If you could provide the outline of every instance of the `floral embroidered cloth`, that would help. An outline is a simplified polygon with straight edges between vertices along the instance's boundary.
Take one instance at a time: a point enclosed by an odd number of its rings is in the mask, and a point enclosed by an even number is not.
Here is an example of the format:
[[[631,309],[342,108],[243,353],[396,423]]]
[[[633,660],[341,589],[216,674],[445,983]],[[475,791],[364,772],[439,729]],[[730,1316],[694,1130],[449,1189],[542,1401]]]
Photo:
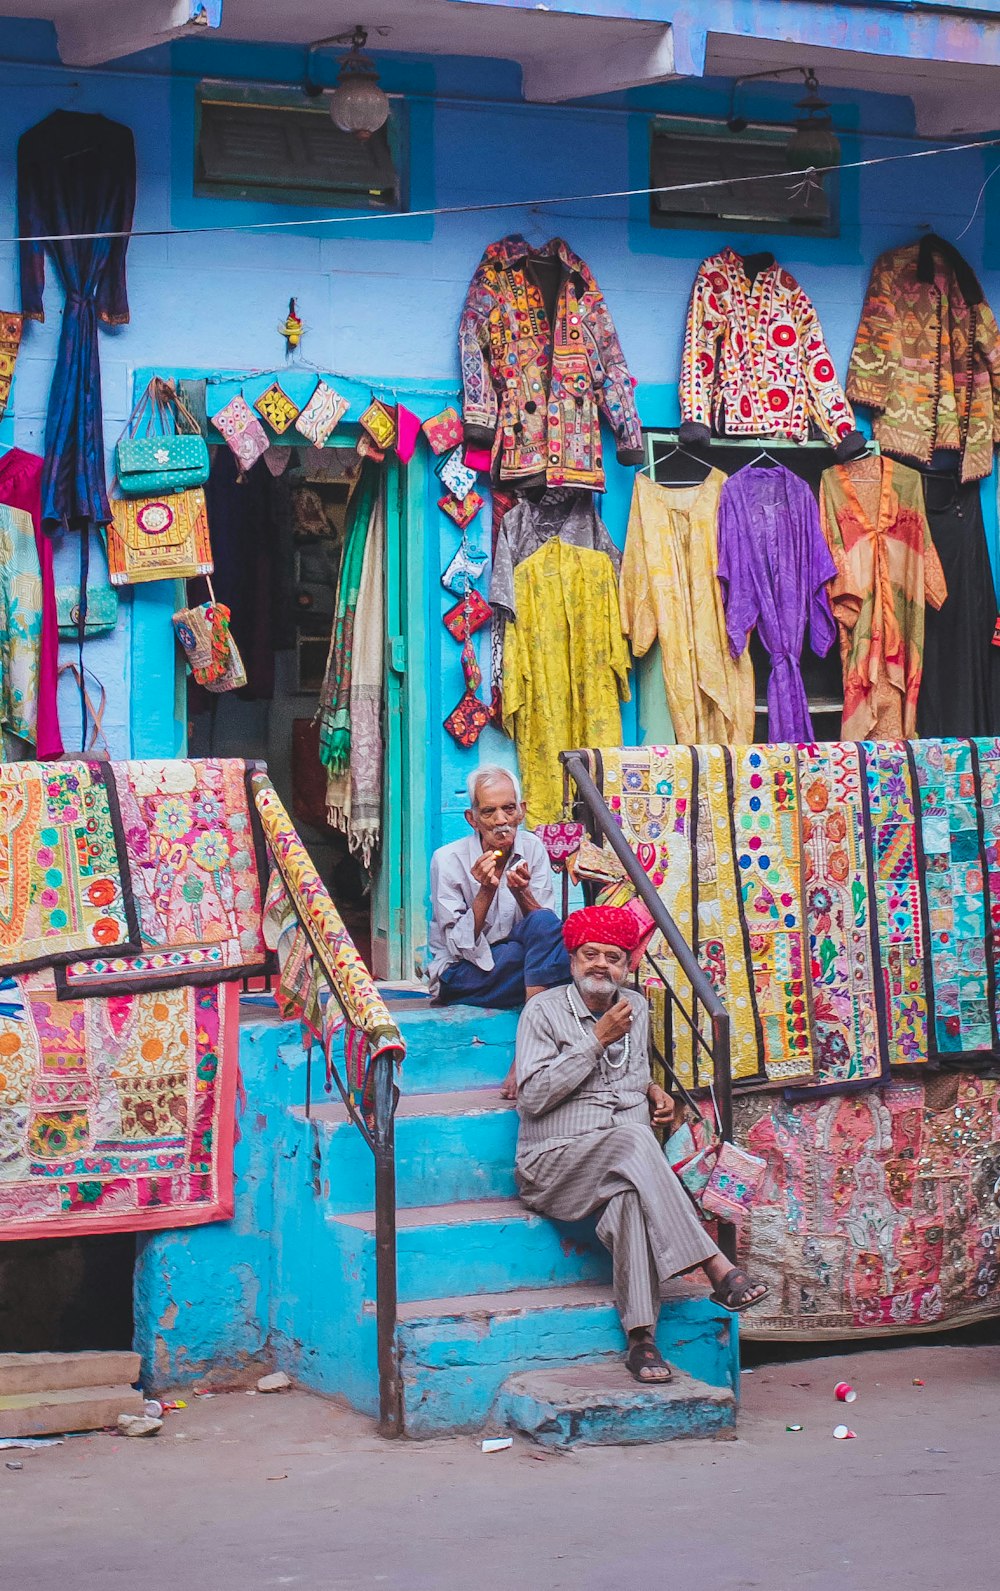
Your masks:
[[[851,743],[799,747],[797,751],[809,945],[817,1087],[833,1087],[876,1082],[887,1069],[880,1003],[865,807],[865,781],[859,748]]]
[[[0,764],[0,975],[102,955],[112,947],[128,950],[138,949],[139,929],[132,896],[116,789],[107,764],[70,761],[46,764],[29,762]]]
[[[33,747],[36,743],[37,735],[43,618],[43,580],[32,518],[26,511],[0,504],[0,727]]]
[[[890,1064],[915,1064],[928,1060],[927,930],[920,881],[921,864],[918,846],[919,801],[903,743],[868,743],[861,747],[867,786],[867,802],[871,839],[874,916],[887,1016],[887,1035]]]
[[[742,1096],[734,1102],[736,1142],[767,1159],[766,1178],[742,1230],[740,1262],[770,1287],[769,1296],[741,1322],[741,1333],[755,1339],[798,1340],[907,1333],[921,1327],[955,1326],[1000,1313],[1000,1260],[997,1247],[995,1190],[1000,1171],[1000,1081],[961,1072],[905,1081],[850,1095],[791,1103],[771,1095]]]
[[[987,871],[972,744],[965,740],[907,742],[915,791],[919,791],[922,876],[927,905],[931,1006],[928,1047],[931,1057],[995,1053],[997,1042],[986,950],[987,914],[985,887]]]
[[[984,853],[986,870],[987,955],[990,966],[994,1020],[1000,1028],[1000,737],[983,737],[972,741],[975,760],[983,828]]]
[[[114,765],[132,884],[139,917],[141,947],[136,954],[110,953],[68,965],[56,975],[61,998],[105,996],[184,984],[206,984],[259,975],[269,970],[269,957],[262,926],[266,855],[255,809],[248,797],[245,763],[238,759],[127,762]]]
[[[238,1051],[238,987],[185,988],[99,1000],[60,1002],[51,972],[36,972],[0,983],[0,1239],[64,1236],[184,1226],[230,1217],[233,1212],[232,1154]]]

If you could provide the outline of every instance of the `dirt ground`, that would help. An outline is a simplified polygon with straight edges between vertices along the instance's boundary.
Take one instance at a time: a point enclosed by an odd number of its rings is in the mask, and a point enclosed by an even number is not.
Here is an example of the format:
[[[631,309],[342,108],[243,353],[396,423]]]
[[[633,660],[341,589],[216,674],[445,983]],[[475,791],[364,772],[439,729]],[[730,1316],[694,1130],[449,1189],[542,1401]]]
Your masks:
[[[1000,1423],[1000,1347],[926,1344],[758,1367],[745,1378],[737,1440],[545,1453],[520,1440],[508,1451],[484,1456],[476,1438],[386,1444],[367,1421],[331,1402],[297,1392],[269,1396],[234,1393],[190,1401],[153,1439],[131,1440],[98,1433],[43,1452],[0,1453],[0,1585],[13,1591],[256,1591],[289,1585],[311,1591],[510,1591],[641,1591],[762,1588],[771,1591],[984,1591],[997,1585],[997,1464]],[[856,1387],[859,1399],[845,1410],[832,1393],[842,1376]],[[846,1417],[857,1439],[835,1441],[832,1429]]]

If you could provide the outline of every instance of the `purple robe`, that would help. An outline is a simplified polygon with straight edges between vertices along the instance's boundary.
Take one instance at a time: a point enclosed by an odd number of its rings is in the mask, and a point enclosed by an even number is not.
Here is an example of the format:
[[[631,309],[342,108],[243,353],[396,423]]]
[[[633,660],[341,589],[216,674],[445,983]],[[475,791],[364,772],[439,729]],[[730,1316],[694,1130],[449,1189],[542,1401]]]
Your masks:
[[[738,659],[745,650],[755,625],[773,664],[767,690],[770,741],[810,742],[815,739],[799,664],[807,619],[813,652],[825,657],[837,633],[825,584],[836,575],[836,567],[821,530],[817,501],[807,483],[783,466],[761,468],[748,465],[731,477],[722,489],[719,508],[718,567],[731,652]]]

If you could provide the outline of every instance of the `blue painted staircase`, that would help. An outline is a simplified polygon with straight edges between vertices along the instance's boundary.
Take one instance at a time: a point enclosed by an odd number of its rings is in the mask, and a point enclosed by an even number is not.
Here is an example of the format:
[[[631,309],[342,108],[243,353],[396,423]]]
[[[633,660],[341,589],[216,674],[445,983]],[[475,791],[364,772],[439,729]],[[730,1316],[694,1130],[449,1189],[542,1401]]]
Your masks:
[[[520,1430],[546,1443],[656,1441],[684,1435],[732,1434],[739,1377],[736,1323],[695,1284],[671,1284],[659,1329],[659,1347],[679,1373],[670,1389],[641,1388],[622,1370],[623,1336],[612,1300],[609,1257],[589,1224],[560,1225],[528,1212],[517,1200],[513,1171],[517,1116],[498,1091],[513,1054],[515,1015],[460,1007],[438,1010],[419,1000],[390,1001],[408,1045],[396,1130],[399,1345],[406,1434],[418,1437],[462,1430]],[[343,1397],[372,1415],[377,1410],[373,1161],[370,1152],[339,1103],[316,1103],[308,1120],[302,1103],[299,1043],[256,1023],[249,1031],[283,1077],[284,1103],[266,1120],[274,1152],[261,1160],[255,1197],[269,1206],[255,1218],[269,1223],[266,1325],[260,1352],[304,1385]],[[155,1236],[139,1261],[154,1310],[177,1302],[173,1273],[190,1274],[173,1248],[180,1245],[187,1260],[214,1229]],[[180,1326],[174,1307],[167,1336],[158,1333],[161,1373],[172,1352],[162,1348]],[[197,1363],[173,1351],[174,1367],[197,1372]]]

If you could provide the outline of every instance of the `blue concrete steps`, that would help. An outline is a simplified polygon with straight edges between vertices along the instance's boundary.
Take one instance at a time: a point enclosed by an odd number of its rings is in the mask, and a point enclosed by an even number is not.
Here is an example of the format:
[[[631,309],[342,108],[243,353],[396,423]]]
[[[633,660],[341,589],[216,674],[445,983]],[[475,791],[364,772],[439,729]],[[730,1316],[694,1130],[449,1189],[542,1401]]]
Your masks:
[[[737,1404],[732,1389],[709,1386],[677,1370],[667,1386],[638,1385],[620,1359],[610,1362],[531,1371],[509,1377],[500,1391],[494,1413],[501,1423],[528,1436],[543,1446],[565,1448],[581,1445],[627,1445],[668,1441],[686,1437],[733,1436]]]

